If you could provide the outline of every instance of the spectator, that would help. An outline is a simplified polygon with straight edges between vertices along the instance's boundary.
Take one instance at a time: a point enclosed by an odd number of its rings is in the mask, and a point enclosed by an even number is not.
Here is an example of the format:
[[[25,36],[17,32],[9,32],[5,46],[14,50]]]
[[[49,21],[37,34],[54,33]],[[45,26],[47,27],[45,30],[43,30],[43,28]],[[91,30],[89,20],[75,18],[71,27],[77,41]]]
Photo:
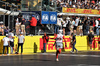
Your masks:
[[[26,20],[21,16],[22,21],[21,22],[21,33],[22,31],[24,36],[26,34],[25,29],[25,24]]]
[[[4,29],[4,35],[8,34],[9,30],[8,27],[5,26]]]
[[[78,26],[79,24],[79,35],[83,35],[83,30],[82,32],[83,28],[83,23],[81,19],[80,20]]]
[[[62,17],[59,15],[57,19],[57,24],[55,26],[55,34],[57,34],[59,29],[62,27],[61,21],[62,23],[63,21],[63,19],[59,17]]]
[[[17,53],[19,53],[19,48],[21,45],[21,55],[23,52],[23,45],[25,41],[25,37],[24,37],[22,32],[21,32],[19,37],[18,35],[18,46]]]
[[[11,29],[10,32],[8,34],[10,42],[11,54],[13,54],[13,49],[15,52],[14,47],[14,35]]]
[[[75,53],[74,52],[75,49],[77,53],[79,51],[75,48],[76,40],[76,39],[73,33],[71,35],[71,41],[72,39],[71,43],[73,47],[72,46],[73,51],[72,49],[71,53]]]
[[[7,36],[3,38],[3,54],[1,55],[5,55],[4,54],[5,47],[7,47],[7,55],[9,55],[9,52],[8,49],[9,51],[8,47],[10,46],[9,41],[8,34],[5,35]]]
[[[73,19],[71,23],[70,30],[70,36],[71,34],[72,32],[73,34],[73,29],[75,24],[75,20]]]
[[[90,31],[94,30],[93,29],[93,17],[90,21],[89,26],[90,24]]]
[[[65,35],[65,32],[66,26],[68,22],[65,18],[62,24],[63,24],[63,35]]]
[[[79,19],[76,15],[76,18],[74,28],[74,33],[76,36],[76,33],[79,21]]]
[[[30,33],[31,35],[35,35],[35,28],[37,24],[37,20],[34,15],[32,15],[32,19],[30,21]]]
[[[99,36],[100,34],[100,18],[98,19],[99,23],[98,27],[99,31]]]
[[[20,15],[18,15],[18,18],[16,20],[16,27],[15,25],[16,29],[16,35],[18,36],[19,35],[20,25],[22,23],[18,22],[20,21]]]
[[[98,30],[99,20],[98,22],[97,17],[95,21],[96,25],[95,24],[96,28],[96,35],[99,35],[99,28]]]
[[[94,36],[91,31],[89,35],[88,34],[88,38],[90,49],[91,51],[92,49],[92,44],[94,37]]]
[[[3,36],[4,34],[4,26],[2,20],[0,23],[0,31]]]
[[[71,22],[69,17],[66,18],[66,24],[67,22],[66,26],[66,30],[68,36],[70,33],[70,28]]]
[[[43,38],[42,36],[43,42],[43,47],[45,53],[46,51],[46,46],[49,38],[45,32]]]

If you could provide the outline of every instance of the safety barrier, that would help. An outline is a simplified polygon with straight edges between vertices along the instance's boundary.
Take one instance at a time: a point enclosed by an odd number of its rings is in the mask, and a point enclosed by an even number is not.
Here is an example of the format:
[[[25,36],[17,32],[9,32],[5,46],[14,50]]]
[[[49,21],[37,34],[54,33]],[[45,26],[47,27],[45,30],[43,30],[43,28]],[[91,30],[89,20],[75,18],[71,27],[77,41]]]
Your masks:
[[[23,53],[32,53],[43,52],[43,43],[42,36],[25,36],[25,42],[23,46]],[[87,40],[87,36],[76,36],[76,48],[80,51],[88,51],[89,49],[89,45]],[[55,46],[53,48],[53,45],[55,41],[56,40],[50,39],[46,47],[47,52],[55,52],[56,51]],[[71,36],[66,36],[65,39],[66,37],[67,48],[65,47],[66,48],[61,51],[71,51],[70,43],[70,39],[68,38]],[[96,39],[92,42],[92,46],[94,47],[91,47],[95,50],[98,50],[98,44],[97,37],[94,38]],[[0,36],[0,53],[2,53],[3,49],[3,44],[2,40],[4,37],[5,36]],[[14,42],[14,46],[17,52],[18,38],[19,37],[15,37]],[[21,50],[22,49],[19,49],[19,53]],[[55,36],[50,36],[51,38]],[[10,46],[9,48],[9,53],[10,51]],[[63,44],[65,44],[64,41]]]

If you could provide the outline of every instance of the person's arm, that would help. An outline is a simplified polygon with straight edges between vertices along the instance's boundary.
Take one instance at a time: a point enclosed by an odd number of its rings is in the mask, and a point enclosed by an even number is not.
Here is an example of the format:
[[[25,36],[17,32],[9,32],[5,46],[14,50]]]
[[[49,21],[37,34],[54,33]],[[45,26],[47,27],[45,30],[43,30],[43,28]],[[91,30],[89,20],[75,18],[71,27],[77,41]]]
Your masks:
[[[10,42],[8,40],[8,44],[10,48]]]
[[[23,45],[25,41],[25,37],[23,40]]]
[[[66,40],[64,36],[63,37],[65,43],[65,47],[67,47]]]
[[[18,38],[18,44],[19,42],[19,36]]]
[[[8,44],[10,48],[10,39],[8,37]]]
[[[13,40],[15,38],[13,33],[12,36]]]
[[[57,38],[57,34],[54,38],[49,38],[52,39],[56,39]]]

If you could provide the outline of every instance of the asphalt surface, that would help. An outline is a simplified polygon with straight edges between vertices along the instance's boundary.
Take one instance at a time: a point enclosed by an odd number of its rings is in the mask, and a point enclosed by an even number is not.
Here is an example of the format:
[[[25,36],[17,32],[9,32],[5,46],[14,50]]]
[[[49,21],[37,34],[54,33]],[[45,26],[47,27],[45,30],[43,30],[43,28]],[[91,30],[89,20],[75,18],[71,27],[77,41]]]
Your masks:
[[[57,63],[55,60],[55,53],[41,53],[26,55],[14,55],[4,56],[0,56],[0,66],[100,66],[100,52],[82,52],[71,54],[70,52],[66,52],[59,55],[59,60]]]

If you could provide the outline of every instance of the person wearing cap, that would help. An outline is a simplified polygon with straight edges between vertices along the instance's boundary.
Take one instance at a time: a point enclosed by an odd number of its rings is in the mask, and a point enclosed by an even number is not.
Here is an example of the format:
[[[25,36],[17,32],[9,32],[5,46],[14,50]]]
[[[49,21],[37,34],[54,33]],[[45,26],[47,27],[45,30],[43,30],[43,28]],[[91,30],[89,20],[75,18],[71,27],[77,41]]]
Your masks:
[[[94,37],[94,36],[91,31],[88,36],[88,40],[90,48],[91,51],[92,49],[92,44]]]
[[[30,24],[30,33],[31,35],[35,35],[35,28],[37,24],[37,20],[33,14],[31,20],[29,20]]]
[[[9,55],[9,51],[8,47],[10,46],[9,41],[8,34],[6,34],[6,38],[5,36],[2,41],[3,41],[3,54],[1,55],[4,55],[5,48],[7,47],[7,55]]]
[[[18,37],[18,46],[17,53],[19,53],[19,48],[21,45],[21,55],[23,52],[23,45],[25,41],[25,36],[24,38],[23,33],[22,31]]]

